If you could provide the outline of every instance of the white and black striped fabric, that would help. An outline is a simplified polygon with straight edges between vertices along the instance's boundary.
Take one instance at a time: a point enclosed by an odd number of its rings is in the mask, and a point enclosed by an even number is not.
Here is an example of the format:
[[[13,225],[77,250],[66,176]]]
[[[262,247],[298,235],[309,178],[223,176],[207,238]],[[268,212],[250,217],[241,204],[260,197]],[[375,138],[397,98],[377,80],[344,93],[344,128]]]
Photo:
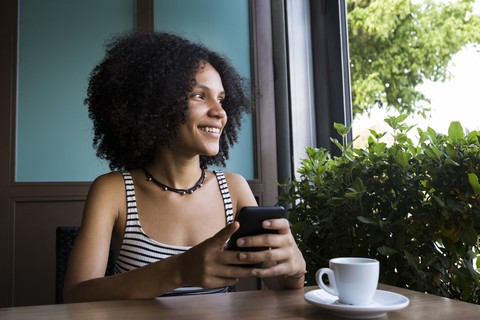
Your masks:
[[[141,226],[138,215],[134,186],[132,178],[129,172],[122,172],[126,187],[127,205],[127,219],[124,237],[121,249],[115,263],[114,272],[116,274],[144,266],[149,264],[169,257],[173,255],[182,253],[192,248],[187,246],[173,246],[160,243],[146,235]],[[228,187],[224,175],[222,171],[214,171],[217,178],[224,202],[227,225],[233,222],[233,213],[232,204]],[[188,286],[179,288],[164,295],[185,295],[227,292],[230,288],[224,287],[213,289],[206,289]]]

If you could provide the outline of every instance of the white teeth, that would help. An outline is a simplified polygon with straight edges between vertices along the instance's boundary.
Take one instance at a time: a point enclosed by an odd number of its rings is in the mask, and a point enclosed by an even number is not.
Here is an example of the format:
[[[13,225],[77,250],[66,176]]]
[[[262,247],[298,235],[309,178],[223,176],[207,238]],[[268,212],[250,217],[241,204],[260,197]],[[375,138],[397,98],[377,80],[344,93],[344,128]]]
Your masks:
[[[219,133],[220,131],[220,129],[219,128],[209,127],[203,127],[199,129],[201,129],[201,130],[211,133]]]

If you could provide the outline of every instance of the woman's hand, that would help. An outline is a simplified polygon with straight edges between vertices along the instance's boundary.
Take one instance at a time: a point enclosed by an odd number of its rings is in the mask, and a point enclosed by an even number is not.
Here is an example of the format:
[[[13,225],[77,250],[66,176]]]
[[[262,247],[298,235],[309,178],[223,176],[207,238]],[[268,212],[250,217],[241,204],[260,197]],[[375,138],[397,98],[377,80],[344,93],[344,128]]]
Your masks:
[[[291,232],[288,220],[284,219],[273,219],[263,221],[262,225],[264,229],[273,230],[277,230],[277,233],[268,233],[260,235],[241,238],[237,240],[238,247],[269,247],[269,250],[256,252],[242,252],[238,254],[239,260],[243,262],[256,263],[263,262],[263,268],[259,269],[253,269],[252,273],[260,278],[266,278],[278,276],[284,276],[283,287],[299,287],[303,286],[303,275],[306,269],[306,264],[301,252],[298,248]]]
[[[238,256],[238,252],[224,250],[226,242],[239,227],[239,223],[235,222],[228,225],[212,237],[197,245],[177,257],[181,280],[178,286],[198,286],[205,289],[210,288],[215,288],[235,285],[239,278],[253,276],[253,269],[244,267],[234,266],[234,264],[242,264]]]

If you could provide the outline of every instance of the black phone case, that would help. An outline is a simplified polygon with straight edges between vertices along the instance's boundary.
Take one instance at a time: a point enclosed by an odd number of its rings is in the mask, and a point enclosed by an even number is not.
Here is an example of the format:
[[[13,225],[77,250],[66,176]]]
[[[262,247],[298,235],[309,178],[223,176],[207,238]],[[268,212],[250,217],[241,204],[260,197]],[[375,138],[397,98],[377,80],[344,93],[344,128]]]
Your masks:
[[[239,248],[236,243],[237,239],[241,237],[256,235],[267,233],[275,233],[276,231],[264,229],[262,226],[262,222],[269,219],[284,218],[288,219],[288,212],[281,206],[271,206],[255,207],[243,207],[237,215],[236,219],[240,224],[240,228],[233,234],[228,243],[227,250],[246,251],[258,251],[267,250],[269,247],[261,247]]]

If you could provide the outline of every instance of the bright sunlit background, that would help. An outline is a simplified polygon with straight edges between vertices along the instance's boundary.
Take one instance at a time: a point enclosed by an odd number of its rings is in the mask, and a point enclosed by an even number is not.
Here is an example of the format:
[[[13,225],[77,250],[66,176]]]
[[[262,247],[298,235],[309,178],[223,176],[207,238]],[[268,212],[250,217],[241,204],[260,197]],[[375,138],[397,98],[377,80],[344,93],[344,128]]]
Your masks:
[[[471,131],[476,130],[480,130],[480,47],[476,48],[472,45],[468,45],[455,55],[450,63],[448,69],[452,75],[451,79],[444,82],[437,82],[427,81],[420,87],[420,91],[431,99],[431,104],[424,103],[430,107],[431,111],[427,120],[420,116],[410,116],[405,122],[411,125],[415,124],[420,128],[425,130],[429,127],[440,133],[448,133],[448,127],[452,121],[459,121],[465,130]],[[353,122],[352,129],[353,137],[360,136],[355,143],[355,147],[361,147],[365,145],[365,137],[369,135],[368,129],[373,129],[378,132],[390,131],[388,125],[383,121],[387,116],[398,115],[398,112],[381,110],[373,110],[370,115],[363,115],[356,118]],[[480,15],[480,0],[477,0],[474,8],[474,14]],[[409,137],[415,140],[418,136],[417,131],[414,127],[409,133]]]

